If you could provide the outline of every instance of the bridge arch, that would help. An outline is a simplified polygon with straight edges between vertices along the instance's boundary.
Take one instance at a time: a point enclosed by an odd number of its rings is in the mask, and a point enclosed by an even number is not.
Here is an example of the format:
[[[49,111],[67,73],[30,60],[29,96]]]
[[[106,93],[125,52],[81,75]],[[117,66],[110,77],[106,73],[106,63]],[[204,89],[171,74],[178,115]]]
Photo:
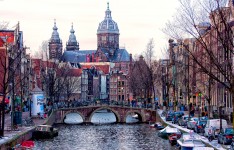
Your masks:
[[[80,112],[76,110],[69,110],[71,111],[67,111],[64,115],[62,120],[63,124],[66,117],[66,115],[72,113],[76,113],[80,115],[83,121],[84,122],[85,122],[85,118],[83,114]]]
[[[145,122],[145,117],[141,112],[140,110],[131,110],[127,112],[124,118],[124,122],[126,122],[127,116],[133,114],[134,113],[138,115],[139,117],[139,122]]]
[[[95,113],[100,110],[107,109],[105,110],[109,110],[114,113],[114,114],[116,118],[116,122],[120,122],[121,120],[119,113],[113,109],[107,106],[103,106],[103,107],[98,108],[93,111],[90,116],[89,115],[88,121],[91,122],[91,120],[94,114]]]

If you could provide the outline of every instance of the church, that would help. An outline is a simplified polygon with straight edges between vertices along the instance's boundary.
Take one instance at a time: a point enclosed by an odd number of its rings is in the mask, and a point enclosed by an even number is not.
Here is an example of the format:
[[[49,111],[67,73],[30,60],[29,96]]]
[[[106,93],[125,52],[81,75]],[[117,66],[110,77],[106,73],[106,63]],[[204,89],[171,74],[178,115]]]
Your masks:
[[[63,47],[62,40],[60,39],[56,22],[54,24],[52,35],[49,42],[49,59],[57,60],[60,62],[64,62],[69,63],[73,70],[81,70],[82,74],[88,74],[88,85],[82,85],[83,91],[81,89],[81,94],[80,99],[86,99],[93,100],[94,98],[107,99],[117,101],[124,101],[129,100],[130,96],[128,85],[128,77],[130,72],[130,68],[132,63],[132,55],[124,48],[119,48],[119,37],[120,33],[119,31],[118,24],[112,19],[111,12],[109,8],[109,3],[107,3],[107,8],[105,12],[105,16],[104,20],[99,23],[97,30],[97,48],[92,50],[79,50],[80,43],[76,40],[75,31],[72,24],[70,31],[70,35],[63,52]],[[98,72],[95,75],[89,72]],[[99,83],[98,86],[93,84],[95,83]],[[98,81],[93,81],[97,78],[98,76]],[[108,66],[108,69],[105,68]]]

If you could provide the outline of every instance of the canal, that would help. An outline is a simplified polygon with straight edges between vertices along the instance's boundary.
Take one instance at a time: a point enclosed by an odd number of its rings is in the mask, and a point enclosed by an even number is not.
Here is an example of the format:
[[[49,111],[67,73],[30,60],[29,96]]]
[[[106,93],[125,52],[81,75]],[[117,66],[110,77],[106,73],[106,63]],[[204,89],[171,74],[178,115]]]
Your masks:
[[[57,126],[59,129],[59,135],[53,139],[47,140],[43,140],[35,141],[36,146],[35,150],[171,150],[176,149],[175,146],[171,147],[169,141],[159,138],[155,129],[151,128],[146,124],[109,124],[107,125],[61,125]]]
[[[74,114],[69,114],[64,121],[71,124],[63,124],[55,126],[59,129],[59,135],[53,139],[35,141],[36,146],[35,150],[173,150],[177,148],[171,147],[168,141],[157,136],[158,132],[156,129],[152,128],[147,124],[140,124],[135,122],[139,121],[131,116],[127,116],[126,120],[127,124],[116,124],[116,118],[113,112],[110,112],[106,110],[101,110],[93,115],[91,119],[92,124],[86,125],[71,125],[75,122],[80,123],[84,122],[83,121],[80,115]]]

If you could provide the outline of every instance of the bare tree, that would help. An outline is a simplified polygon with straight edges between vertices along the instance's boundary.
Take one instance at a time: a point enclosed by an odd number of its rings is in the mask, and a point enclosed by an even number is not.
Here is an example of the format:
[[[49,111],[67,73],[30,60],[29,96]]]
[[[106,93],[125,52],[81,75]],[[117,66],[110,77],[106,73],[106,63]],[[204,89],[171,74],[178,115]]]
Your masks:
[[[153,71],[157,69],[155,68],[158,66],[154,66],[157,64],[156,61],[154,54],[154,46],[155,48],[154,40],[152,37],[147,44],[146,46],[146,50],[144,52],[145,60],[147,65],[149,69],[149,75],[152,83],[151,84],[154,97],[154,101],[156,97],[154,82],[155,82],[155,78],[153,77],[155,77],[154,73],[158,73]]]
[[[41,59],[43,60],[47,60],[49,58],[48,55],[48,47],[49,41],[47,40],[44,41],[43,40],[39,48],[39,52],[38,52]]]
[[[136,60],[134,63],[134,65],[131,72],[132,72],[131,75],[129,82],[131,90],[132,90],[134,98],[135,97],[139,97],[150,98],[152,94],[152,79],[150,74],[150,70],[143,57],[144,56],[140,56],[139,60]]]
[[[208,75],[208,79],[200,74],[198,77],[200,76],[201,81],[208,80],[209,83],[211,79],[214,80],[219,88],[225,88],[231,93],[232,97],[232,104],[234,104],[234,78],[233,59],[234,55],[233,46],[233,15],[233,2],[229,1],[228,7],[225,7],[228,1],[226,0],[214,0],[204,1],[200,0],[194,1],[180,0],[181,5],[177,15],[173,21],[168,23],[165,32],[172,37],[178,39],[182,39],[185,37],[190,37],[195,39],[195,45],[194,49],[186,48],[196,65],[198,70],[204,74]],[[219,103],[224,101],[219,97],[220,101]],[[234,108],[232,105],[233,110],[234,112]]]
[[[0,136],[4,136],[5,116],[5,109],[6,103],[5,105],[5,100],[9,93],[11,96],[12,101],[11,108],[12,106],[11,128],[13,128],[13,126],[17,124],[14,120],[14,116],[15,110],[14,105],[15,107],[15,95],[21,95],[22,93],[22,80],[23,80],[29,75],[22,76],[21,68],[22,58],[26,55],[25,53],[25,49],[20,41],[20,38],[22,35],[19,30],[19,25],[18,23],[16,30],[10,35],[13,37],[1,37],[1,40],[5,41],[4,42],[4,46],[0,48],[1,55],[0,56],[1,57],[0,62],[0,87],[2,96],[1,109],[0,113],[1,121]],[[15,42],[9,42],[8,38],[15,38]],[[23,110],[19,110],[17,111],[21,111]],[[22,98],[21,101],[22,103]]]

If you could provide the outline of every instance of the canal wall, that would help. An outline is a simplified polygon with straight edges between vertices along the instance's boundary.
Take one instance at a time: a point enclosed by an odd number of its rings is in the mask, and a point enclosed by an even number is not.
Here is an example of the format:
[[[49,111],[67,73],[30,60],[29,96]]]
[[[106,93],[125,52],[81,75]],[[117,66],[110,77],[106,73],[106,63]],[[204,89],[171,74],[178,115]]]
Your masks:
[[[36,127],[36,126],[41,124],[42,123],[37,123],[37,121],[35,121],[35,126],[30,128],[31,129],[24,130],[26,131],[22,131],[18,130],[20,131],[14,135],[10,138],[5,140],[5,142],[0,145],[0,150],[6,150],[10,149],[16,145],[22,143],[23,141],[30,140],[32,138],[32,134]],[[53,125],[53,124],[55,120],[55,111],[52,111],[49,117],[48,115],[48,119],[47,117],[42,124]],[[10,132],[18,132],[16,131],[7,131]]]
[[[21,132],[17,134],[11,138],[6,140],[6,142],[0,145],[0,149],[3,150],[7,150],[13,147],[18,144],[22,143],[24,141],[28,140],[32,138],[32,133],[35,128],[35,127],[31,129],[23,132]]]

